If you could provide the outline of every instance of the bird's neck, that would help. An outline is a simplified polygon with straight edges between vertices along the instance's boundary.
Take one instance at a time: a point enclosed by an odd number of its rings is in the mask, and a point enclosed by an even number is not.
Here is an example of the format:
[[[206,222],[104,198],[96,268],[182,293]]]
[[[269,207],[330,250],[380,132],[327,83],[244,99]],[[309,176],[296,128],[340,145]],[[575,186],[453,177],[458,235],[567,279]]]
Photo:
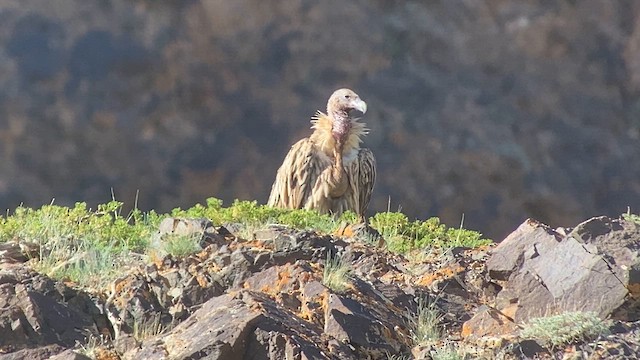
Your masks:
[[[367,129],[363,123],[357,121],[357,119],[350,118],[347,113],[337,114],[333,112],[326,114],[319,112],[312,118],[312,128],[314,131],[310,138],[313,143],[325,154],[330,157],[334,157],[337,144],[336,137],[333,132],[345,133],[343,145],[340,153],[345,154],[360,148],[360,138],[367,133]],[[340,117],[340,121],[336,122],[336,117]],[[348,119],[348,124],[344,121]],[[338,127],[335,123],[339,123]]]
[[[349,136],[352,125],[352,121],[349,115],[346,111],[334,111],[329,113],[333,120],[332,129],[332,134],[336,141],[336,143],[339,147],[340,153],[342,150],[342,148],[346,142]]]

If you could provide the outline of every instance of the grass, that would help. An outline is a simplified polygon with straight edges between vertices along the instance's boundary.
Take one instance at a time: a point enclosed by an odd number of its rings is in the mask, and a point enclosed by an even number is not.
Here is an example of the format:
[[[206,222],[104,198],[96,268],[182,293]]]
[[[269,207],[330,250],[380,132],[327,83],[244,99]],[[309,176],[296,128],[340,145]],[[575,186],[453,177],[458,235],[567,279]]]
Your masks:
[[[431,355],[432,360],[463,360],[464,357],[459,354],[455,346],[450,344],[449,345],[443,344],[444,345],[437,346],[435,350]]]
[[[390,251],[404,254],[416,249],[420,249],[434,246],[439,247],[468,247],[472,248],[491,243],[491,240],[484,239],[480,233],[475,231],[459,228],[450,228],[440,222],[438,218],[434,217],[423,221],[418,220],[410,221],[406,215],[398,212],[382,212],[374,215],[370,220],[370,225],[381,233],[385,240]]]
[[[136,208],[127,215],[122,214],[123,203],[114,200],[100,205],[94,210],[87,207],[86,203],[77,203],[72,207],[59,206],[52,203],[37,209],[20,207],[0,218],[0,242],[15,240],[39,244],[40,254],[31,261],[36,269],[54,278],[69,280],[84,286],[100,286],[120,275],[125,264],[134,265],[131,259],[136,253],[140,257],[157,249],[150,248],[152,236],[161,220],[167,217],[208,218],[215,224],[242,223],[246,229],[256,229],[272,224],[279,224],[302,230],[313,230],[323,233],[332,233],[344,223],[353,224],[358,217],[352,212],[346,212],[338,218],[310,210],[296,210],[278,209],[259,204],[255,201],[235,201],[229,206],[225,207],[220,199],[210,198],[203,204],[198,204],[188,209],[176,208],[168,214],[158,214],[153,211],[144,213]],[[476,246],[488,243],[478,232],[462,229],[448,228],[435,217],[425,221],[410,221],[403,213],[383,212],[370,217],[370,224],[385,237],[389,250],[398,253],[435,246],[449,247],[456,246]],[[178,256],[185,256],[197,250],[195,238],[187,237],[167,237],[168,241],[163,247],[163,252]]]
[[[164,333],[170,330],[170,328],[162,325],[159,317],[155,317],[146,320],[144,319],[137,319],[133,324],[133,331],[132,336],[139,342],[143,342],[143,341]]]
[[[351,267],[349,263],[345,262],[344,259],[337,255],[333,256],[327,253],[327,258],[324,266],[322,283],[332,290],[338,293],[342,293],[347,289],[350,282],[349,279],[349,275],[351,271]]]
[[[386,360],[410,360],[414,358],[411,355],[407,354],[391,354],[391,353],[387,351],[385,352]]]
[[[197,252],[202,249],[200,242],[202,238],[202,233],[196,233],[187,235],[177,234],[165,234],[162,239],[158,249],[150,249],[146,252],[151,255],[155,259],[162,258],[165,254],[169,254],[175,257],[184,257]]]
[[[584,340],[591,340],[608,333],[609,329],[605,321],[599,318],[595,312],[589,312],[575,311],[573,312],[567,312],[555,315],[531,319],[528,323],[524,325],[520,333],[521,338],[534,340],[547,348],[554,349],[559,346],[565,345]]]
[[[24,207],[18,207],[12,215],[0,218],[0,241],[17,240],[35,243],[39,245],[39,256],[32,261],[35,269],[52,277],[76,282],[88,286],[102,286],[122,271],[122,265],[130,261],[130,256],[133,251],[142,252],[148,244],[148,240],[156,225],[157,215],[153,212],[145,214],[135,210],[125,217],[121,215],[122,202],[113,201],[99,206],[95,211],[88,208],[85,203],[77,203],[71,208],[49,204],[36,210]]]
[[[99,337],[92,335],[90,335],[85,344],[77,343],[74,352],[79,353],[77,354],[83,355],[92,359],[96,359],[98,355],[98,349],[104,347],[107,342],[103,337]]]
[[[440,323],[443,317],[440,311],[436,305],[436,300],[429,300],[425,298],[419,298],[416,312],[409,314],[409,325],[414,345],[422,345],[434,343],[440,339],[442,335],[442,332],[440,328]]]

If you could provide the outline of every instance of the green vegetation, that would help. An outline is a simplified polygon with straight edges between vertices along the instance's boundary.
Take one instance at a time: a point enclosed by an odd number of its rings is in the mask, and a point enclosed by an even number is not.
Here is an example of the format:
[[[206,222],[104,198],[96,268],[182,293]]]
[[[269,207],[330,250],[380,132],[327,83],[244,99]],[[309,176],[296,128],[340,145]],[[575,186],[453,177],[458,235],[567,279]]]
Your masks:
[[[130,252],[143,252],[159,218],[153,211],[145,215],[135,209],[126,218],[121,215],[122,202],[112,201],[98,206],[96,211],[88,209],[85,203],[78,203],[72,208],[54,205],[47,205],[36,210],[19,206],[12,215],[0,219],[0,242],[14,239],[39,244],[39,254],[34,266],[37,270],[52,277],[74,281],[89,286],[102,286],[105,282],[121,273],[123,264],[130,262]]]
[[[409,354],[391,354],[390,352],[386,351],[385,354],[387,360],[410,360],[414,358]]]
[[[630,209],[628,209],[627,213],[622,214],[622,218],[627,221],[633,222],[637,224],[640,224],[640,215],[630,213]]]
[[[415,345],[419,345],[432,344],[439,340],[442,334],[440,327],[440,323],[443,317],[440,311],[436,305],[436,300],[429,300],[425,298],[419,298],[416,312],[411,314],[408,318],[410,322],[409,326],[412,336]]]
[[[194,253],[202,249],[199,244],[202,236],[202,234],[181,235],[175,234],[166,234],[162,240],[163,250],[167,253],[175,257],[184,257]]]
[[[432,246],[443,247],[476,247],[491,243],[491,240],[483,239],[481,234],[475,231],[468,230],[461,228],[449,228],[445,225],[440,223],[439,219],[434,217],[424,221],[410,221],[406,215],[398,212],[382,212],[374,215],[370,220],[370,225],[381,233],[385,239],[389,250],[398,253],[406,253],[414,249],[419,249]]]
[[[458,351],[454,345],[440,345],[436,346],[436,350],[430,355],[433,360],[462,360],[464,357],[459,354]]]
[[[567,312],[560,314],[550,316],[531,319],[523,328],[520,334],[522,338],[535,340],[543,346],[553,349],[558,346],[565,345],[582,340],[591,340],[608,333],[608,327],[605,321],[599,318],[595,312],[585,312],[577,311],[575,312]]]
[[[310,229],[323,233],[335,232],[342,224],[354,224],[358,217],[352,212],[347,212],[336,218],[309,210],[289,210],[272,208],[253,201],[235,201],[231,206],[225,207],[220,199],[209,198],[204,205],[198,204],[186,210],[178,208],[167,214],[158,214],[153,211],[144,213],[136,208],[127,215],[122,215],[123,202],[113,201],[99,205],[96,210],[89,209],[85,203],[77,203],[73,208],[51,204],[35,209],[20,206],[12,213],[8,212],[4,217],[0,216],[0,242],[15,240],[39,244],[40,254],[33,261],[33,266],[39,271],[56,278],[70,280],[86,286],[100,286],[122,273],[122,266],[133,265],[132,256],[142,259],[153,251],[150,247],[151,238],[161,220],[167,217],[208,218],[215,224],[242,223],[248,229],[257,229],[272,224],[279,224],[299,229]],[[384,236],[390,251],[404,253],[411,250],[434,246],[443,247],[464,246],[473,247],[488,243],[478,232],[462,229],[447,228],[436,217],[425,221],[411,221],[402,213],[383,212],[370,218],[370,224]],[[183,237],[167,237],[168,242],[164,247],[165,252],[177,256],[185,256],[197,250],[198,239]]]
[[[349,263],[345,262],[339,255],[332,256],[328,253],[324,268],[322,283],[329,288],[338,293],[342,293],[348,288],[349,282],[349,275],[351,271],[351,267]]]
[[[255,201],[244,201],[236,200],[230,207],[224,207],[221,199],[209,198],[205,205],[197,204],[191,208],[185,210],[177,208],[171,212],[171,216],[176,217],[207,218],[211,220],[214,224],[235,223],[242,223],[250,226],[263,225],[273,223],[285,225],[300,229],[313,229],[321,232],[328,233],[336,229],[338,224],[342,221],[352,222],[356,219],[356,215],[352,212],[345,212],[340,218],[336,219],[329,215],[319,213],[315,211],[302,209],[303,210],[276,209],[265,205],[260,205]]]

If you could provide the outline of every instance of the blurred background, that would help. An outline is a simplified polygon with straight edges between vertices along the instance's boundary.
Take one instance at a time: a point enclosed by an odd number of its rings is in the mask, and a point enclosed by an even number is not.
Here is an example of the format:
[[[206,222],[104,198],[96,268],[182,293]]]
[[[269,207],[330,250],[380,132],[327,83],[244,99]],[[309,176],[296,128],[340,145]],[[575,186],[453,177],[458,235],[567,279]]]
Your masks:
[[[52,201],[65,206],[81,200],[93,205],[110,200],[112,187],[117,199],[132,207],[139,190],[138,207],[165,212],[177,206],[189,207],[213,195],[230,203],[234,198],[266,201],[276,171],[292,142],[309,134],[309,119],[337,87],[352,87],[369,104],[365,119],[372,132],[364,140],[378,158],[378,179],[370,211],[401,210],[412,218],[440,217],[447,225],[458,226],[464,213],[464,226],[499,240],[529,216],[555,226],[571,226],[591,216],[640,210],[640,1],[445,0],[427,1],[358,0],[351,1],[271,0],[197,1],[121,0],[1,0],[0,5],[0,209],[13,209],[20,204],[37,207]]]

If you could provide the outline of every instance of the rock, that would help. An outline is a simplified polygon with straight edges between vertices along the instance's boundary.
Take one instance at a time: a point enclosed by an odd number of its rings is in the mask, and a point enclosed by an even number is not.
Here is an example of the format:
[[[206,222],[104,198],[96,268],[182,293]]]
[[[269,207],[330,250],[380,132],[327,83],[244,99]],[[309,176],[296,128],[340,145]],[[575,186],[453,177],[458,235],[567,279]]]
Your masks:
[[[60,345],[56,344],[52,344],[35,348],[29,348],[23,349],[13,352],[6,354],[0,353],[0,360],[22,360],[26,359],[33,360],[42,360],[54,358],[58,354],[66,352],[64,347]],[[84,360],[85,358],[80,357],[75,359],[81,360],[80,359]],[[64,356],[63,359],[67,359]]]
[[[535,358],[538,354],[546,352],[544,348],[534,340],[523,340],[514,344],[512,352],[517,356],[521,358]]]
[[[83,343],[90,335],[109,334],[110,330],[106,325],[107,322],[99,307],[87,294],[56,282],[43,275],[36,273],[22,264],[9,267],[4,267],[0,269],[2,281],[0,285],[0,349],[18,350],[23,348],[56,344],[64,346],[73,346],[78,342]]]
[[[367,306],[352,299],[335,294],[329,294],[326,306],[324,332],[340,342],[348,344],[355,348],[359,358],[380,358],[386,353],[396,353],[406,351],[403,340],[399,339],[400,334],[388,324],[392,323],[388,317],[379,315]]]
[[[633,292],[638,233],[635,223],[597,217],[561,234],[531,219],[499,245],[478,249],[454,248],[443,251],[436,249],[416,254],[398,255],[351,238],[341,238],[274,226],[248,239],[227,235],[222,246],[213,244],[192,255],[177,257],[168,255],[131,269],[95,297],[39,274],[22,264],[0,264],[0,354],[0,359],[64,357],[83,358],[73,352],[80,345],[90,347],[95,359],[110,360],[205,358],[210,359],[380,359],[411,354],[418,359],[432,359],[452,350],[465,357],[512,360],[526,357],[544,357],[553,353],[518,337],[518,325],[554,303],[560,312],[579,300],[584,307],[619,318],[608,335],[592,340],[579,341],[554,350],[572,356],[588,354],[596,358],[633,357],[640,353],[640,320],[629,320],[637,307]],[[348,288],[338,295],[321,283],[327,254],[340,257],[351,268]],[[438,338],[418,345],[412,335],[419,303],[426,301],[435,313]],[[81,345],[91,336],[101,338],[101,346]],[[597,297],[601,302],[585,301]]]
[[[490,277],[497,280],[507,280],[511,274],[519,268],[524,260],[523,256],[525,252],[529,252],[544,251],[544,249],[555,246],[560,239],[557,233],[549,227],[533,219],[527,219],[524,223],[519,226],[515,231],[510,234],[491,252],[491,256],[487,261],[486,266]]]
[[[60,353],[49,358],[49,360],[91,360],[91,358],[87,356],[78,353],[70,349],[68,349]],[[102,360],[106,360],[108,359],[100,358]],[[116,358],[112,359],[115,360],[119,360]]]
[[[231,234],[223,227],[215,228],[213,224],[210,220],[203,218],[177,218],[169,217],[162,220],[158,227],[158,231],[153,236],[151,242],[151,248],[157,252],[153,256],[160,257],[165,256],[167,253],[165,242],[171,237],[177,236],[184,237],[193,238],[194,243],[202,249],[209,245],[213,245],[219,247],[227,244],[227,237]]]
[[[504,310],[518,304],[512,318],[518,323],[537,317],[567,311],[595,311],[602,319],[612,314],[619,319],[634,320],[639,318],[638,299],[632,292],[638,285],[635,274],[640,265],[637,243],[640,233],[638,226],[623,220],[614,220],[604,217],[589,220],[579,225],[566,236],[562,236],[543,224],[528,220],[496,247],[487,263],[488,274],[495,280],[504,282],[504,286],[497,296],[496,303],[499,310]]]
[[[323,349],[318,329],[309,328],[308,324],[264,295],[246,290],[242,290],[236,293],[223,295],[212,299],[207,302],[187,320],[183,322],[160,339],[145,343],[141,351],[136,356],[147,359],[161,358],[157,354],[164,354],[170,358],[196,358],[240,360],[247,358],[272,359],[294,358],[323,359],[337,359],[337,357],[329,355],[328,347]]]
[[[40,248],[38,244],[30,242],[24,241],[9,241],[4,243],[0,243],[0,264],[5,263],[22,263],[27,261],[30,259],[38,256]]]
[[[291,293],[295,291],[300,290],[301,284],[305,283],[314,278],[314,272],[306,263],[302,262],[298,264],[287,264],[280,266],[274,266],[270,267],[265,270],[255,273],[244,282],[242,287],[274,296],[284,293]]]
[[[511,316],[502,312],[484,305],[477,309],[473,317],[469,320],[464,322],[461,333],[461,337],[468,338],[470,337],[475,339],[487,336],[496,336],[513,333],[517,331],[518,327]]]

